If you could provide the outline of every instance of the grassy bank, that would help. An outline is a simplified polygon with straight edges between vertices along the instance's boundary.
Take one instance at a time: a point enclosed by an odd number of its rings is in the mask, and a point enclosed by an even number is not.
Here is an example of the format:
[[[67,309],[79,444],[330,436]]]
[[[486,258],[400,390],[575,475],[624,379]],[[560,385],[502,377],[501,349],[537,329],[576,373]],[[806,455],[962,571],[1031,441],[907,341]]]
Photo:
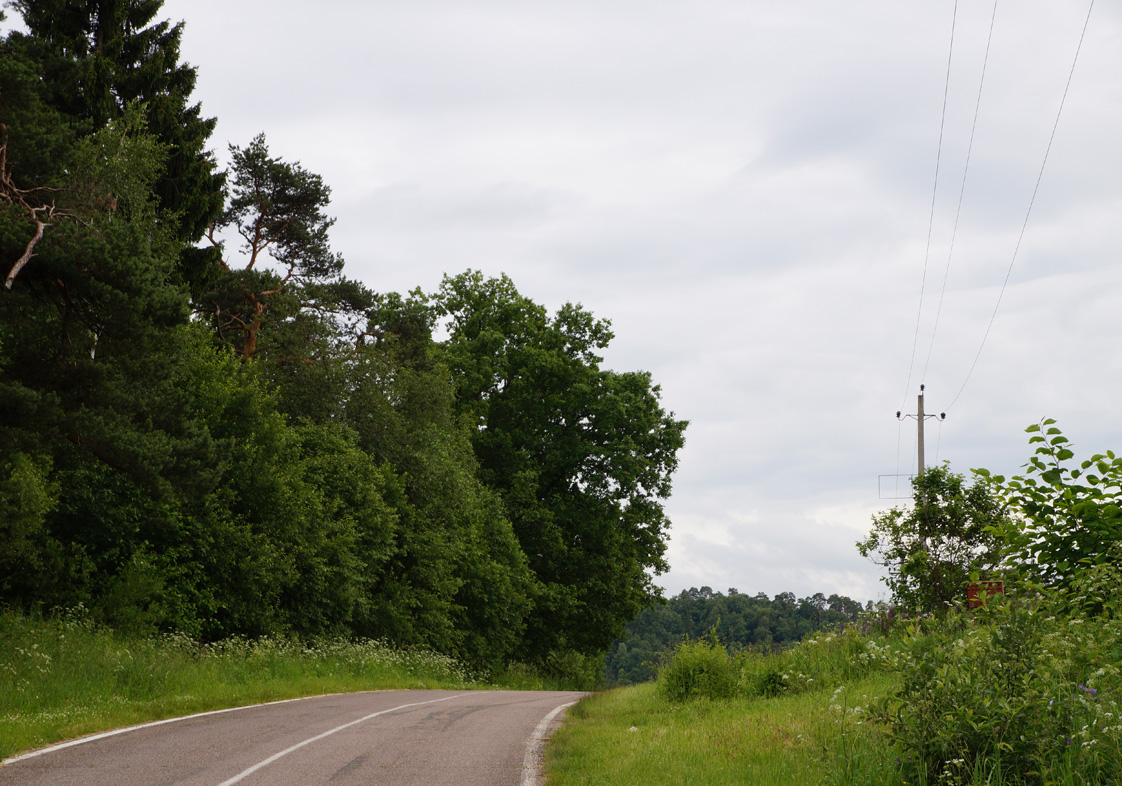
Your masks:
[[[547,760],[551,786],[711,784],[874,786],[1101,786],[1122,783],[1122,622],[1114,597],[1057,595],[1002,602],[976,612],[953,610],[943,616],[903,622],[883,619],[865,628],[815,636],[782,653],[741,653],[733,658],[715,641],[685,642],[660,669],[658,682],[596,695],[577,704],[553,740]]]
[[[677,705],[666,702],[653,682],[635,687],[609,691],[584,700],[570,710],[566,722],[552,738],[548,768],[551,786],[695,784],[722,786],[747,783],[756,786],[803,786],[821,783],[877,784],[885,780],[869,779],[875,769],[886,742],[870,728],[864,730],[831,693],[822,691],[763,699],[697,700]],[[892,687],[891,677],[866,678],[848,690],[859,703]],[[854,756],[856,746],[862,749],[861,756]]]
[[[9,613],[0,615],[0,760],[26,749],[90,733],[156,719],[254,703],[328,693],[397,688],[447,688],[486,687],[451,658],[427,652],[400,650],[375,641],[355,642],[332,641],[313,645],[278,639],[230,640],[206,646],[182,637],[124,638],[89,624],[80,617],[40,620]]]

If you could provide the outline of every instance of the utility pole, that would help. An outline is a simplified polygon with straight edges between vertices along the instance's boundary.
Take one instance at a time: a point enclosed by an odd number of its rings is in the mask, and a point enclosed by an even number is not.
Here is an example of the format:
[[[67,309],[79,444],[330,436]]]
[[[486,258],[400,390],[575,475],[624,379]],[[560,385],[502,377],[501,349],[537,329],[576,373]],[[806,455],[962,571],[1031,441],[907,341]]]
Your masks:
[[[925,386],[921,383],[917,401],[917,414],[913,417],[917,419],[918,432],[917,436],[918,454],[917,477],[923,474],[925,468],[924,451],[924,423],[927,418],[935,418],[935,415],[925,415],[924,408],[924,390]],[[927,552],[928,548],[927,538],[921,535],[919,546],[922,551]],[[902,420],[909,417],[913,415],[902,415],[901,411],[896,411],[897,419]],[[945,420],[946,414],[941,412],[938,416],[939,421]]]
[[[921,475],[924,471],[925,467],[924,432],[924,423],[927,418],[938,418],[940,421],[945,420],[946,414],[941,412],[938,416],[932,415],[925,415],[924,408],[924,392],[925,386],[921,384],[919,393],[917,399],[917,413],[915,416],[911,415],[902,415],[901,411],[897,411],[896,415],[898,420],[902,420],[906,418],[915,417],[917,421],[918,433],[917,437],[918,453],[917,475]]]

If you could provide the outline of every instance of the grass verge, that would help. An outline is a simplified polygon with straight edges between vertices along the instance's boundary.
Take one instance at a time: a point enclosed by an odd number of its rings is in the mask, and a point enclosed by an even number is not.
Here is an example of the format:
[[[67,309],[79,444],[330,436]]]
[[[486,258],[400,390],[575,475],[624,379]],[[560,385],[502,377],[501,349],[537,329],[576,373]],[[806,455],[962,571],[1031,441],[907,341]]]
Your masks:
[[[311,695],[381,689],[486,687],[451,658],[425,651],[402,650],[374,641],[353,642],[331,641],[309,645],[286,639],[230,640],[206,646],[177,635],[153,639],[122,638],[76,618],[39,620],[12,613],[0,614],[0,760],[32,748],[112,728],[210,710]]]
[[[565,724],[553,736],[546,760],[550,786],[648,786],[698,784],[720,786],[749,783],[760,786],[806,786],[810,784],[877,784],[893,782],[894,768],[887,766],[887,743],[875,728],[863,722],[860,710],[873,696],[886,694],[899,684],[894,674],[865,677],[841,690],[787,694],[772,698],[695,699],[679,704],[666,702],[655,683],[605,692],[585,699],[569,710]]]

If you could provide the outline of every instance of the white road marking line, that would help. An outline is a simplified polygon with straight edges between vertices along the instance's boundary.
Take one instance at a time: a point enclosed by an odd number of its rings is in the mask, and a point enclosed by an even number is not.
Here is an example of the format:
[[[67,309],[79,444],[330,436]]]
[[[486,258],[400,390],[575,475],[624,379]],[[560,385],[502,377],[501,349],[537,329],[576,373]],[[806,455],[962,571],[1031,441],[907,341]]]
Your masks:
[[[92,742],[109,737],[125,733],[152,727],[209,716],[240,711],[258,707],[304,700],[322,696],[309,696],[284,700],[274,701],[198,713],[125,727],[91,735],[29,752],[0,761],[0,766],[35,757],[63,749]]]
[[[370,714],[366,716],[339,726],[303,741],[275,754],[245,770],[232,778],[222,782],[219,786],[232,786],[257,771],[304,746],[320,740],[340,731],[378,716],[386,714],[402,709],[436,703],[469,695],[465,693],[427,701],[406,704]]]
[[[544,754],[544,746],[546,741],[545,733],[551,721],[562,711],[577,702],[573,701],[556,707],[542,719],[534,730],[527,745],[524,758],[521,782],[521,786],[538,786],[541,780],[538,776],[539,766]]]

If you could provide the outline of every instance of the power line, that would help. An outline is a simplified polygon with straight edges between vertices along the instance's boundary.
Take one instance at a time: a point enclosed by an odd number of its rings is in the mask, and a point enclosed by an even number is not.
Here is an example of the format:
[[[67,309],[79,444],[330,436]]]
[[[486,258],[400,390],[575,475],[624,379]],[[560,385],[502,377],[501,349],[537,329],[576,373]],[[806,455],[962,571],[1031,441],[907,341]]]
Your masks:
[[[1076,50],[1049,139],[1021,229],[990,319],[975,357],[959,390],[948,409],[952,408],[964,390],[978,362],[993,325],[1023,239],[1034,204],[1066,100],[1094,5],[1094,0],[1091,0]]]
[[[938,142],[934,181],[929,216],[929,223],[917,315],[915,331],[903,401],[906,402],[911,383],[920,328],[928,262],[929,258],[942,149],[949,89],[957,14],[957,0],[955,0],[952,16],[952,23],[948,53],[946,74]]]
[[[927,356],[922,376],[926,377],[932,355],[948,278],[961,212],[978,119],[980,111],[980,106],[997,11],[998,0],[994,0],[976,101],[957,205],[938,304]]]

